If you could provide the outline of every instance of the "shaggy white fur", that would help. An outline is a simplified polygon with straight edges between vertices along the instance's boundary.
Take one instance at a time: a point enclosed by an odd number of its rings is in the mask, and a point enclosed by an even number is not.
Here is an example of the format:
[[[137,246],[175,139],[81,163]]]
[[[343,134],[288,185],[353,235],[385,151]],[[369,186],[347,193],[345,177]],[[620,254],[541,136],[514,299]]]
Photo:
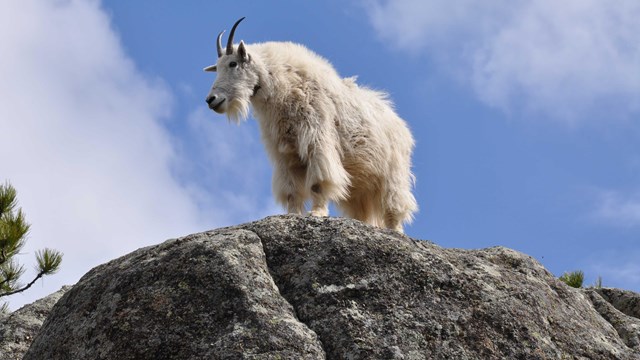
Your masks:
[[[273,192],[277,200],[291,213],[305,213],[305,201],[311,200],[311,216],[328,216],[328,202],[333,201],[347,216],[378,226],[403,231],[403,222],[410,222],[417,206],[412,190],[414,179],[411,169],[411,156],[414,145],[414,140],[406,124],[395,112],[387,94],[357,85],[354,78],[341,78],[329,62],[301,45],[285,42],[271,42],[248,45],[241,42],[237,47],[233,47],[233,33],[239,21],[232,30],[226,54],[222,54],[219,35],[217,64],[204,69],[219,73],[206,100],[210,108],[219,113],[226,113],[229,119],[237,122],[248,117],[250,106],[260,125],[262,138],[273,166]]]

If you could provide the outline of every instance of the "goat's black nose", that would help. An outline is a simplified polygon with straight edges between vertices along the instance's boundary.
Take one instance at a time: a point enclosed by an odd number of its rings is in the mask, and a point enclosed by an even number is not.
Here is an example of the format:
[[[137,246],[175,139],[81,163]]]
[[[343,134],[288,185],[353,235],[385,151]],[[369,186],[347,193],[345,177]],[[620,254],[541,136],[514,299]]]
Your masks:
[[[205,100],[208,105],[209,103],[209,105],[216,100],[217,96],[213,95],[208,95],[210,96],[207,96]]]

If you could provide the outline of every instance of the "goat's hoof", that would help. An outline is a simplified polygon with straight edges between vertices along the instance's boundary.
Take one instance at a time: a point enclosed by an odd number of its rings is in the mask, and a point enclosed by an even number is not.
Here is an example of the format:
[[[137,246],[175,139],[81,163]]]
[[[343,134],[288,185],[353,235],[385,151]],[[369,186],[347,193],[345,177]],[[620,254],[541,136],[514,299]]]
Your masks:
[[[310,211],[308,214],[308,216],[319,217],[328,217],[328,212],[324,211]]]

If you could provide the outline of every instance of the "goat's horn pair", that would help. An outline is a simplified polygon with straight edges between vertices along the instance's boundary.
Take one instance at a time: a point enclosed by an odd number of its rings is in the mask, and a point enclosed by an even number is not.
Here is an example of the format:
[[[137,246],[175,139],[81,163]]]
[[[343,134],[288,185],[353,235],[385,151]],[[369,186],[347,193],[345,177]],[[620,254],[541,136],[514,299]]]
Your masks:
[[[233,26],[229,35],[227,42],[226,54],[229,55],[233,54],[233,40],[236,28],[241,21],[245,19],[245,17],[243,17],[236,21],[236,22]],[[219,59],[223,54],[221,39],[224,32],[223,30],[218,36],[217,39],[217,51]]]

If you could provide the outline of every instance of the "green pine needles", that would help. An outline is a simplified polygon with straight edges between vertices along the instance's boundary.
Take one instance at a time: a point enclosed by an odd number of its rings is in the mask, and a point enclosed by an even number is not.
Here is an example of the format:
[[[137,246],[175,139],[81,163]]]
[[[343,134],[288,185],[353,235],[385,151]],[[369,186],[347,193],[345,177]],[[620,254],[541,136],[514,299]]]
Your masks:
[[[27,290],[41,277],[55,273],[59,270],[63,255],[59,251],[46,248],[36,252],[36,276],[28,283],[24,285],[19,282],[20,278],[25,272],[24,266],[17,263],[15,257],[21,250],[25,244],[30,227],[21,209],[17,207],[17,192],[8,182],[0,186],[0,297],[9,296]],[[7,303],[0,305],[0,312],[7,311]]]

